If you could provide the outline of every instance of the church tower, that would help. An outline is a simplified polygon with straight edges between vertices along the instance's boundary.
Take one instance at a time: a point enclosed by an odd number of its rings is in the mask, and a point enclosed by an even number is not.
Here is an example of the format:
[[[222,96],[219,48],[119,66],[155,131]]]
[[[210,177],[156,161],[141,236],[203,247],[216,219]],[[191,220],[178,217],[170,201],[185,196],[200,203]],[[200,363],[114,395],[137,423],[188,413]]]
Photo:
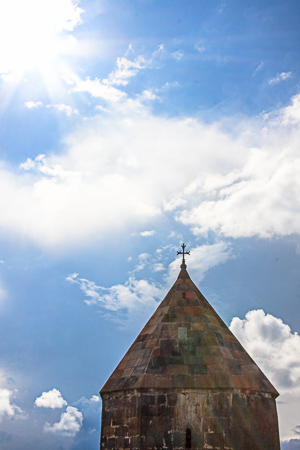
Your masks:
[[[108,380],[100,392],[103,401],[102,414],[101,449],[133,449],[153,450],[167,449],[180,450],[184,449],[253,450],[280,450],[277,413],[275,400],[278,393],[208,302],[190,278],[185,266],[185,246],[183,243],[183,260],[180,273],[177,280]]]

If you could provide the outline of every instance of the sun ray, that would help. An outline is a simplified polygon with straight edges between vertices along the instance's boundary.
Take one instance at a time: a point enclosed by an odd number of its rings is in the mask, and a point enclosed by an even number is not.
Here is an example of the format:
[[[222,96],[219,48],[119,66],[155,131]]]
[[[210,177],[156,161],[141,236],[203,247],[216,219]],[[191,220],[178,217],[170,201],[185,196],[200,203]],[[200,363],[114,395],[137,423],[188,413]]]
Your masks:
[[[78,5],[78,0],[29,0],[25,2],[21,0],[11,0],[1,5],[0,16],[0,42],[7,44],[1,48],[0,69],[0,77],[5,81],[10,81],[10,92],[5,101],[7,103],[17,85],[31,73],[39,73],[47,90],[51,95],[60,90],[61,76],[59,69],[65,56],[76,53],[76,40],[72,33],[75,27],[81,23],[81,15],[83,11]]]

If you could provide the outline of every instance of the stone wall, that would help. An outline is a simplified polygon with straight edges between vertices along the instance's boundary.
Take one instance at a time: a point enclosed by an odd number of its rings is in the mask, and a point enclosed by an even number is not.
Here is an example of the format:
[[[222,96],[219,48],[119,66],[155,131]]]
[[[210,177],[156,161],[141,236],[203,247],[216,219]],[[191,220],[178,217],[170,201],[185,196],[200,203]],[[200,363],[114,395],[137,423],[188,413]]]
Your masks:
[[[200,450],[204,449],[233,450],[280,450],[278,427],[275,399],[270,394],[264,393],[244,392],[240,390],[197,390],[193,389],[179,390],[162,390],[147,389],[143,390],[134,390],[106,393],[102,395],[103,403],[102,414],[101,449],[125,449],[138,450],[170,449],[179,450],[189,448]]]

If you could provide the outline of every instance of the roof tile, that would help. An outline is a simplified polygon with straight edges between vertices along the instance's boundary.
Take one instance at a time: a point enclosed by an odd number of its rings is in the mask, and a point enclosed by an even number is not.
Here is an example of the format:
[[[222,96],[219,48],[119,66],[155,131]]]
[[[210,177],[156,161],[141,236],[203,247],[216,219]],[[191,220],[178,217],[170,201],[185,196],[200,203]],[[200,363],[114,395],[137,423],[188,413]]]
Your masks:
[[[192,281],[183,266],[175,283],[139,335],[102,389],[101,393],[121,390],[150,388],[159,389],[168,389],[177,388],[188,389],[192,388],[201,389],[220,389],[232,388],[266,392],[275,397],[279,394],[227,327]]]

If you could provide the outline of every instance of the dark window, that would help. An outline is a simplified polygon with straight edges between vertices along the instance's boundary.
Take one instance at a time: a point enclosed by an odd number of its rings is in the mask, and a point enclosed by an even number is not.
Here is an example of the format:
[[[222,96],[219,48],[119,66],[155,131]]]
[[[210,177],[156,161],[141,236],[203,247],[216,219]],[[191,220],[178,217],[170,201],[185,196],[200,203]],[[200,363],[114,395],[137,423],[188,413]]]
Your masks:
[[[188,428],[186,430],[186,448],[192,448],[191,441],[192,441],[191,430],[192,429]]]

